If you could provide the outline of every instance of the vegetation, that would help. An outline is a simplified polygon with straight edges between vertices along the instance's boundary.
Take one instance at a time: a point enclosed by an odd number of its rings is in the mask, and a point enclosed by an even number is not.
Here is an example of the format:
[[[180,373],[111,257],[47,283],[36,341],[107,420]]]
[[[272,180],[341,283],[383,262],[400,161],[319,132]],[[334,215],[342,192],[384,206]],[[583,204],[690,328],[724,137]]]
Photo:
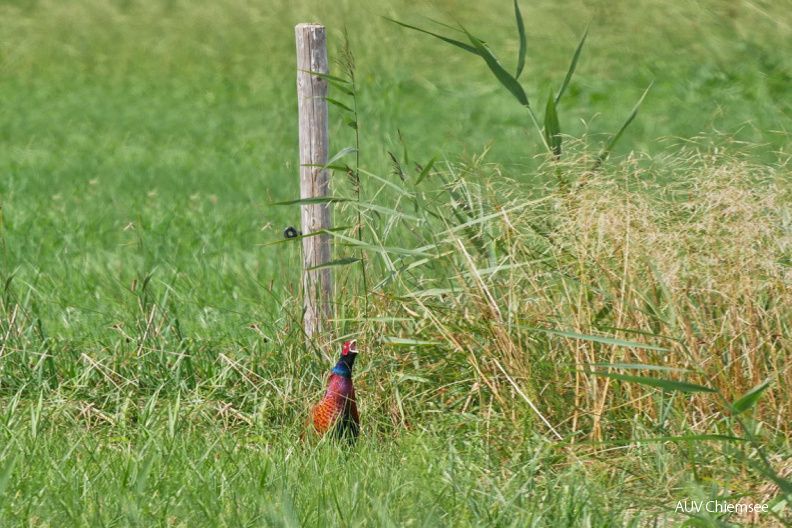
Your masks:
[[[273,2],[73,2],[21,1],[0,3],[0,105],[0,244],[0,526],[672,526],[788,525],[792,498],[790,324],[792,313],[788,139],[790,59],[782,51],[790,35],[790,10],[780,4],[703,2],[684,6],[653,0],[622,6],[580,2],[522,4],[526,32],[515,32],[514,3],[487,1],[464,7],[449,1],[416,9],[410,2],[375,2],[362,14],[353,3]],[[309,406],[319,395],[329,363],[300,332],[298,245],[281,239],[282,228],[297,223],[297,208],[267,205],[297,196],[293,25],[317,19],[329,26],[338,76],[354,80],[354,95],[330,94],[356,110],[354,130],[336,107],[335,151],[349,147],[349,175],[337,171],[335,222],[352,228],[334,233],[336,259],[363,258],[337,275],[335,341],[354,334],[362,344],[355,375],[364,430],[356,448],[301,441]],[[433,27],[418,15],[459,22],[500,58],[538,105],[536,127],[482,59],[394,24],[380,15],[417,27]],[[759,516],[675,512],[678,500],[768,504],[773,511]],[[650,82],[654,87],[605,163],[602,156]],[[587,25],[590,31],[563,97],[554,102]],[[562,134],[548,132],[550,100]],[[468,35],[437,25],[461,43]],[[552,148],[562,138],[563,157]]]

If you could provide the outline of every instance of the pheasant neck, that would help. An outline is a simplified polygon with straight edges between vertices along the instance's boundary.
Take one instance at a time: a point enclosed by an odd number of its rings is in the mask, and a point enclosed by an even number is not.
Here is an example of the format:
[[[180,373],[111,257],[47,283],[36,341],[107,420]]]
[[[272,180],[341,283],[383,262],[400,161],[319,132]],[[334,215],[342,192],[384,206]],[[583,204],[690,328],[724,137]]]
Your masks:
[[[346,363],[339,361],[336,365],[331,372],[334,374],[347,378],[351,379],[352,373],[350,367],[346,365]]]

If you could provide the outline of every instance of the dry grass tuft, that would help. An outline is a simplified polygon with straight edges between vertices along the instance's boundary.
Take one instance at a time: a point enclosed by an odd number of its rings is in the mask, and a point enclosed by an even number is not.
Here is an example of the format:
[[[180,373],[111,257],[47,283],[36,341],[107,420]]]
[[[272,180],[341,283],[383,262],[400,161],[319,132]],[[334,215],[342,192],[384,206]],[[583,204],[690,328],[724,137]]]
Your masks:
[[[442,407],[487,412],[500,408],[521,431],[525,426],[514,412],[527,404],[548,423],[539,426],[594,440],[624,436],[637,421],[692,433],[717,431],[724,412],[724,402],[708,393],[670,395],[652,387],[590,375],[591,365],[607,364],[595,370],[686,381],[716,389],[731,402],[772,376],[775,380],[760,402],[755,417],[786,437],[792,432],[792,409],[789,324],[792,319],[790,195],[781,185],[789,170],[774,170],[739,159],[682,150],[670,172],[685,169],[684,176],[663,187],[652,183],[659,176],[630,159],[608,174],[585,174],[585,183],[570,192],[532,201],[511,182],[504,184],[501,175],[485,180],[486,166],[463,167],[445,189],[449,201],[438,211],[446,223],[436,236],[435,251],[447,275],[420,274],[420,268],[399,275],[405,294],[398,297],[400,312],[414,321],[404,328],[410,339],[438,342],[447,351],[445,359],[426,365],[430,372],[458,382],[460,365],[465,365],[467,381],[426,394]],[[676,425],[670,425],[660,402],[666,398],[679,413]],[[613,364],[660,366],[677,370],[667,371],[624,369]],[[599,336],[630,341],[640,346],[617,346],[599,340]],[[430,355],[424,346],[413,353],[416,362]],[[665,352],[642,347],[664,347]],[[388,313],[394,312],[389,298]]]

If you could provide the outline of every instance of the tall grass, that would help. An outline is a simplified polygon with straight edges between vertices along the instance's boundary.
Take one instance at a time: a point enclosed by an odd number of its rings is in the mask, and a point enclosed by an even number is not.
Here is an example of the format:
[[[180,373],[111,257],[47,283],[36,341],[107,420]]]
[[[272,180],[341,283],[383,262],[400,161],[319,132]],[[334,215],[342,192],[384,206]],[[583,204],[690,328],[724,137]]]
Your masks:
[[[621,507],[605,509],[596,496],[597,485],[585,483],[577,468],[552,470],[547,461],[553,457],[551,447],[538,443],[523,453],[510,456],[507,471],[501,458],[484,444],[462,437],[449,442],[427,435],[411,435],[385,441],[365,439],[352,453],[328,443],[313,447],[283,441],[273,442],[267,427],[258,421],[241,427],[230,418],[222,424],[215,408],[186,400],[146,401],[145,406],[159,411],[143,415],[136,426],[103,423],[97,414],[58,405],[45,396],[41,410],[16,409],[13,435],[4,430],[3,462],[0,466],[0,519],[4,526],[100,526],[378,526],[580,525],[612,527],[637,524],[642,515]],[[282,436],[298,432],[296,427],[279,431]]]
[[[392,389],[397,403],[389,409],[394,423],[409,429],[418,417],[437,412],[479,417],[500,441],[508,437],[518,445],[539,431],[563,445],[599,446],[661,442],[664,451],[693,474],[675,473],[669,468],[651,474],[675,489],[708,478],[723,479],[752,497],[760,493],[756,484],[737,484],[732,471],[739,466],[776,491],[763,495],[783,513],[792,488],[789,478],[790,398],[790,244],[788,168],[756,165],[731,145],[710,152],[692,145],[678,148],[673,162],[658,172],[630,158],[605,175],[590,172],[593,156],[582,155],[563,170],[578,174],[576,187],[536,198],[480,158],[472,164],[452,164],[432,175],[435,187],[411,186],[421,177],[420,170],[381,187],[392,209],[362,205],[375,247],[335,234],[340,244],[367,249],[382,279],[375,288],[374,319],[392,324],[364,332],[381,352],[394,354],[394,360],[414,370]],[[665,171],[686,174],[668,186]],[[385,404],[377,414],[387,415]]]
[[[782,185],[786,167],[769,170],[736,154],[716,154],[688,145],[662,170],[685,171],[673,188],[653,183],[666,177],[629,160],[593,175],[588,157],[566,168],[581,171],[578,187],[538,198],[480,157],[474,164],[442,163],[415,187],[419,169],[400,177],[383,175],[378,204],[349,202],[335,214],[363,217],[363,241],[336,232],[338,256],[363,250],[372,282],[367,315],[356,273],[348,273],[337,290],[338,340],[351,323],[364,349],[356,378],[364,427],[360,450],[346,454],[297,442],[311,401],[319,395],[327,364],[301,345],[298,301],[286,299],[281,317],[249,327],[249,335],[224,341],[182,335],[166,289],[139,283],[135,318],[116,330],[123,337],[100,350],[42,336],[10,282],[3,303],[3,431],[7,519],[40,517],[51,523],[130,525],[142,521],[223,526],[232,516],[284,525],[421,522],[436,525],[556,523],[607,526],[681,516],[667,511],[681,496],[707,499],[734,497],[771,503],[783,520],[789,468],[789,195]],[[770,382],[757,399],[739,400],[766,379]],[[326,489],[329,481],[347,491],[336,496]]]
[[[671,171],[684,169],[687,177],[672,186],[656,184],[665,177],[628,160],[603,178],[585,171],[585,158],[578,163],[582,181],[569,196],[550,193],[539,199],[525,199],[528,193],[488,164],[449,165],[448,172],[434,175],[446,181],[433,191],[400,186],[390,202],[399,204],[388,213],[382,208],[364,209],[376,247],[367,246],[383,278],[376,288],[386,312],[410,322],[402,331],[427,345],[434,343],[471,360],[480,356],[505,362],[516,369],[510,374],[542,388],[546,379],[536,379],[536,365],[552,366],[552,378],[579,388],[574,406],[558,410],[574,424],[582,417],[578,406],[602,410],[611,397],[606,380],[591,378],[568,367],[604,363],[660,363],[668,368],[707,372],[728,397],[736,397],[772,376],[780,376],[765,397],[777,399],[767,404],[780,431],[789,434],[788,423],[782,393],[790,378],[786,362],[789,296],[788,191],[782,185],[786,168],[774,170],[740,158],[709,153],[690,147],[680,150]],[[584,342],[563,334],[599,334],[634,343],[636,347],[611,347],[591,339]],[[650,398],[630,403],[628,415],[637,409],[651,417],[656,410]],[[602,438],[598,418],[592,418],[592,438]],[[509,383],[493,362],[488,369],[508,387]],[[354,248],[357,244],[338,235],[339,242]],[[381,192],[392,191],[398,183],[390,182]],[[458,339],[467,328],[468,339]]]

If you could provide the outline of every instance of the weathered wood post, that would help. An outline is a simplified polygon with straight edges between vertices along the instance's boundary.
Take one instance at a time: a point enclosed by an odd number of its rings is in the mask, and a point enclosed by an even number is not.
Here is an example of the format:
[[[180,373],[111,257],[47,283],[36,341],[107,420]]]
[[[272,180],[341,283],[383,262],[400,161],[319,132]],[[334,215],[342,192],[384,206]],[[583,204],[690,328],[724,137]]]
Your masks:
[[[329,192],[329,170],[321,170],[328,162],[329,149],[328,138],[328,105],[324,97],[328,96],[328,84],[326,80],[306,72],[328,73],[325,27],[319,24],[298,24],[295,29],[297,53],[297,83],[299,115],[300,182],[302,199],[327,196]],[[330,234],[322,234],[303,239],[304,328],[309,339],[326,329],[326,322],[331,316],[332,277],[330,268],[306,271],[330,261]],[[302,234],[306,235],[332,227],[330,204],[310,204],[301,206]]]

